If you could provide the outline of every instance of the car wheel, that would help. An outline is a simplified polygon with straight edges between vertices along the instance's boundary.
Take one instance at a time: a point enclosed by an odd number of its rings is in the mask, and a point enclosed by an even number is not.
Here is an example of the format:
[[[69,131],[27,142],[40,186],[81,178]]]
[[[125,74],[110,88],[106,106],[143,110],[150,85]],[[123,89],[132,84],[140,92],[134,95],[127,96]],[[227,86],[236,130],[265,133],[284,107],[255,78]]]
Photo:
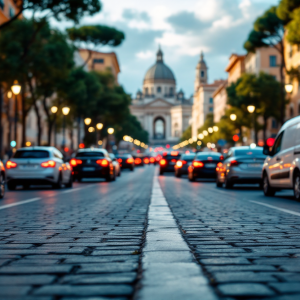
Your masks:
[[[73,178],[71,173],[70,176],[68,183],[65,185],[67,188],[72,188],[73,184]]]
[[[234,188],[233,187],[233,183],[227,179],[227,178],[226,176],[225,183],[225,188],[228,189]]]
[[[274,196],[276,191],[270,186],[267,174],[265,173],[264,172],[263,181],[263,187],[264,195],[269,197],[270,196]]]
[[[294,191],[294,196],[297,201],[299,201],[300,199],[300,173],[298,172],[297,172],[294,177],[294,189],[293,187]]]
[[[2,175],[0,178],[0,199],[2,199],[4,197],[5,193],[5,180],[4,182]]]
[[[7,186],[8,190],[15,190],[16,188],[16,184],[9,182],[8,181]]]
[[[219,182],[218,178],[216,181],[216,185],[218,188],[222,188],[223,187],[223,183]]]
[[[60,173],[59,176],[57,183],[56,182],[53,186],[54,189],[61,189],[62,187],[62,176]]]

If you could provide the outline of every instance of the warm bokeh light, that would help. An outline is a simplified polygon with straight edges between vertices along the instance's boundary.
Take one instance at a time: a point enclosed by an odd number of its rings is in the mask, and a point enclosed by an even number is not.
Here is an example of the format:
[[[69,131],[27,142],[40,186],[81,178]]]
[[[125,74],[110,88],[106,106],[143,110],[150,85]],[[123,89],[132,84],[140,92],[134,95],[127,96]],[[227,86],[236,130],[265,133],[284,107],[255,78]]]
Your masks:
[[[198,135],[199,140],[200,139],[204,139],[204,135],[202,133]]]
[[[92,121],[91,118],[85,118],[84,121],[85,125],[87,125],[87,126],[91,124]]]
[[[13,96],[12,91],[8,91],[7,94],[7,96],[9,99],[12,98],[12,94]]]
[[[21,84],[20,86],[17,80],[15,80],[13,86],[11,88],[12,92],[16,95],[18,95],[20,93],[21,89]]]
[[[108,128],[107,132],[109,133],[107,134],[113,134],[114,133],[114,129],[112,128]]]
[[[237,117],[235,114],[231,114],[230,117],[230,118],[232,121],[236,121]]]
[[[56,106],[52,106],[51,108],[51,112],[54,114],[58,111],[58,107]]]
[[[31,142],[29,141],[27,141],[25,145],[28,147],[32,146],[31,145]]]
[[[285,85],[285,89],[287,93],[292,93],[293,89],[293,84],[290,83]]]
[[[213,133],[213,128],[208,128],[208,132],[211,133]]]
[[[79,145],[79,149],[83,149],[85,147],[84,143],[80,143]]]
[[[218,126],[213,126],[213,130],[216,132],[218,132],[219,129]]]
[[[249,113],[253,113],[255,110],[255,106],[254,105],[251,105],[247,106],[247,109]]]
[[[69,114],[70,110],[70,108],[68,107],[64,107],[63,106],[62,111],[65,116]]]
[[[95,131],[95,128],[93,127],[89,127],[88,130],[90,133]]]
[[[100,130],[103,128],[103,124],[101,123],[97,123],[96,127],[99,131]]]
[[[205,129],[203,132],[204,136],[207,136],[208,134],[208,133]]]

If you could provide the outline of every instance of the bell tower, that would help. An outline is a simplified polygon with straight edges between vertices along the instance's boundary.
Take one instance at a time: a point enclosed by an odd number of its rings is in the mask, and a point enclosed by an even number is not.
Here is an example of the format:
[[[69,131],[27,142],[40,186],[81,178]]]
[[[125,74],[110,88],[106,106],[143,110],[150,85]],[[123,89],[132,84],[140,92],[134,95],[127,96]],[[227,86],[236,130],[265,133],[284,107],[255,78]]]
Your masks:
[[[197,65],[196,70],[195,88],[195,91],[198,90],[199,86],[203,84],[207,84],[208,80],[208,69],[205,61],[204,60],[204,56],[203,52],[201,52],[200,59]]]

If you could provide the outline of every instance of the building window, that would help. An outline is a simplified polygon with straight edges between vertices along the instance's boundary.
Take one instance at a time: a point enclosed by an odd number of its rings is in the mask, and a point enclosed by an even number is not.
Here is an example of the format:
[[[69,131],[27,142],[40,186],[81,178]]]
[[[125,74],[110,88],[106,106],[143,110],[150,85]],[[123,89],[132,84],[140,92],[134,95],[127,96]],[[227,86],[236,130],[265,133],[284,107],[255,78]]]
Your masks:
[[[4,0],[0,0],[0,7],[3,11],[4,7]]]
[[[14,8],[10,6],[9,9],[9,14],[10,18],[13,18],[15,15],[15,9]]]
[[[205,74],[205,72],[203,71],[201,71],[201,78],[204,78]]]
[[[98,59],[93,59],[93,63],[96,64],[103,64],[104,63],[104,59],[102,58]]]
[[[161,93],[161,87],[159,87],[161,86],[157,87],[157,93]]]
[[[209,100],[209,103],[212,104],[213,104],[213,100],[212,96]]]
[[[273,129],[277,129],[278,127],[277,121],[274,119],[272,121],[272,127]]]
[[[274,55],[272,55],[269,57],[270,61],[270,67],[276,67],[277,65],[277,57]]]
[[[213,112],[213,107],[209,107],[209,112]]]

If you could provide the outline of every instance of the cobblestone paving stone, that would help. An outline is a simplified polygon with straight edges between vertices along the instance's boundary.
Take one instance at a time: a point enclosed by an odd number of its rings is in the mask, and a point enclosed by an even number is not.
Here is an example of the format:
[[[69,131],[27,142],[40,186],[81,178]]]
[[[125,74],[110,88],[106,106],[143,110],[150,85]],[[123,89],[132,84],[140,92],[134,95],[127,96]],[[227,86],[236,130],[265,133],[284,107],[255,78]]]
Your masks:
[[[0,299],[45,300],[69,300],[73,299],[98,300],[110,299],[123,300],[132,298],[137,280],[140,258],[140,253],[144,237],[148,207],[150,199],[154,169],[149,167],[147,171],[140,169],[122,176],[117,182],[109,183],[96,183],[90,188],[54,197],[50,197],[36,202],[0,210]],[[142,174],[143,180],[139,180]]]
[[[171,176],[160,177],[160,183],[167,201],[175,217],[184,237],[217,294],[222,299],[256,299],[289,300],[300,300],[300,217],[249,202],[247,198],[254,201],[252,194],[242,194],[237,191],[232,191],[216,189],[214,183],[189,182],[185,179],[177,179]]]

